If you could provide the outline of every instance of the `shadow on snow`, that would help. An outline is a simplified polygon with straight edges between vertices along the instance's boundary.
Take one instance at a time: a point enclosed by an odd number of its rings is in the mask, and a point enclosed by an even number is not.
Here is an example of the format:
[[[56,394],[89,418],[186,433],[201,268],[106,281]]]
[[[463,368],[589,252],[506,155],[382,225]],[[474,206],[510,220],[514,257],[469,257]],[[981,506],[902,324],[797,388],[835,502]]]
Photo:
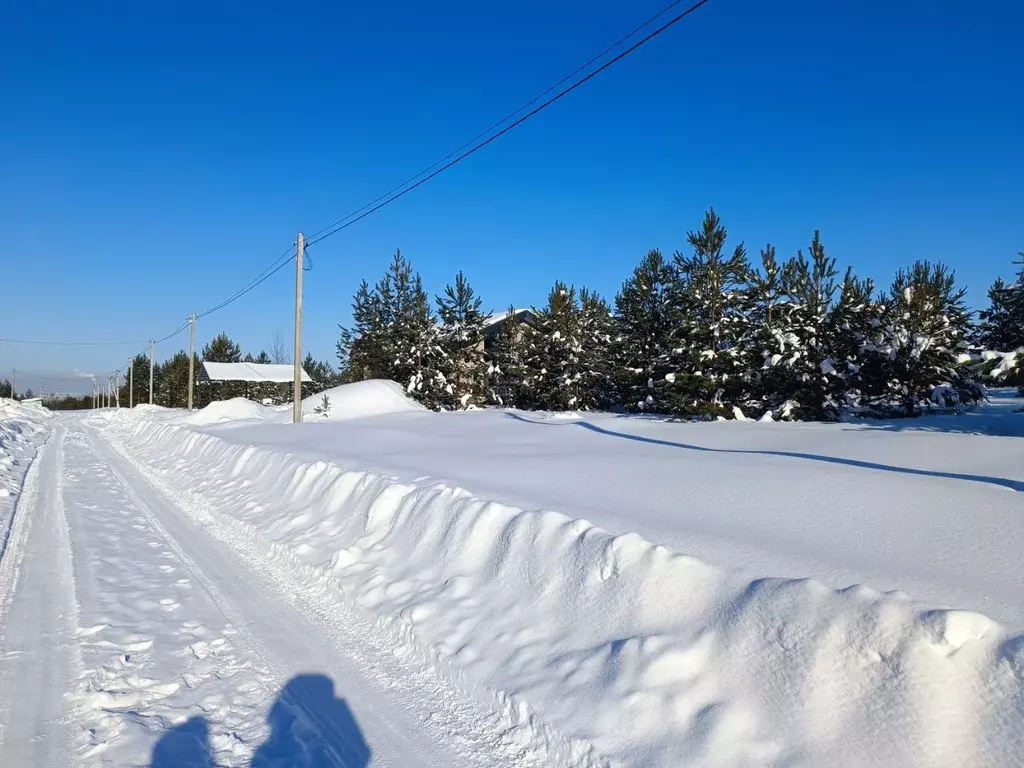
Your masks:
[[[295,676],[286,684],[269,710],[268,721],[271,731],[266,740],[253,755],[249,768],[367,768],[372,753],[345,699],[335,698],[334,683],[324,675],[308,674]],[[202,717],[195,717],[166,732],[154,747],[150,768],[211,768],[216,765],[210,743],[208,722]]]
[[[545,422],[535,421],[518,414],[510,412],[505,415],[513,419],[537,426],[564,426],[573,425],[599,434],[642,443],[672,447],[697,452],[726,454],[779,456],[824,463],[843,465],[867,469],[903,474],[951,479],[995,485],[1019,492],[1024,492],[1024,482],[1010,479],[990,476],[903,467],[867,461],[792,451],[779,450],[715,448],[616,431],[581,420],[557,422]]]

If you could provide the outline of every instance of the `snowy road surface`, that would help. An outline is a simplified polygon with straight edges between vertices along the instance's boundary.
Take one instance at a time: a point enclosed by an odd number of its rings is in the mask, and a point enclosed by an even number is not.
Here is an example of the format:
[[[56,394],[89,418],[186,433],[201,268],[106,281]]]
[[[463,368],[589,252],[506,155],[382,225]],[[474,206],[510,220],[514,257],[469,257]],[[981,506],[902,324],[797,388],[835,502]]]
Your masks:
[[[219,765],[414,766],[492,766],[558,764],[538,761],[501,714],[452,690],[397,648],[381,647],[364,618],[348,614],[339,602],[325,603],[322,594],[287,583],[189,519],[95,431],[73,417],[60,419],[29,473],[16,514],[9,553],[19,560],[0,639],[0,764],[5,766],[132,765],[204,765],[207,754]]]

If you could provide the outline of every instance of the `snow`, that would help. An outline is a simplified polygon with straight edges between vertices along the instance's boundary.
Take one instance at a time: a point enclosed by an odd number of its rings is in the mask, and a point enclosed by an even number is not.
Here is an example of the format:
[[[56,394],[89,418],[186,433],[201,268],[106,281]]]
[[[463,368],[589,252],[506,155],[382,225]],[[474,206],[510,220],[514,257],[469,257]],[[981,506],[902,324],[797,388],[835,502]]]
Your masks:
[[[304,420],[317,421],[339,421],[394,413],[426,411],[425,407],[406,396],[404,389],[394,381],[368,380],[324,390],[304,399],[302,407]],[[179,412],[160,409],[156,418],[163,420],[181,421],[192,426],[204,426],[218,424],[237,425],[246,421],[285,423],[292,422],[292,405],[268,406],[241,397],[215,402],[185,417]],[[316,411],[321,405],[325,395],[329,400],[329,412],[325,415]]]
[[[143,412],[113,416],[103,432],[204,531],[270,568],[285,589],[322,588],[365,613],[382,638],[398,638],[453,689],[498,711],[522,713],[524,753],[536,756],[543,743],[580,765],[678,766],[693,765],[1012,765],[1024,751],[1024,611],[1019,590],[1024,578],[1024,496],[1024,401],[1001,391],[985,409],[956,416],[848,424],[730,422],[691,424],[592,413],[566,418],[498,411],[436,414],[404,411],[331,423],[281,424],[255,421],[197,426]]]
[[[294,381],[294,367],[289,364],[262,364],[242,362],[234,363],[208,362],[203,360],[200,378],[204,381],[237,381],[267,383],[285,383]],[[302,382],[312,382],[310,375],[303,368],[300,374]]]
[[[835,424],[755,422],[686,423],[594,413],[425,412],[393,382],[365,382],[329,390],[330,419],[312,413],[322,393],[303,402],[306,424],[290,425],[290,409],[229,400],[194,413],[149,407],[58,416],[0,403],[0,473],[17,504],[0,568],[0,765],[155,765],[189,753],[227,767],[319,753],[345,765],[668,767],[695,766],[1010,766],[1024,753],[1024,551],[1024,400],[1002,389],[982,408],[950,416]]]
[[[507,310],[502,312],[492,313],[486,316],[484,322],[485,327],[490,327],[498,324],[510,316],[518,315],[523,312],[528,312],[533,314],[533,310],[526,308]]]
[[[326,419],[331,421],[346,420],[397,413],[422,413],[428,409],[406,396],[404,388],[395,382],[384,380],[369,380],[340,386],[326,390],[303,400],[303,419],[322,420],[323,416],[314,412],[325,395],[330,399],[330,412]]]

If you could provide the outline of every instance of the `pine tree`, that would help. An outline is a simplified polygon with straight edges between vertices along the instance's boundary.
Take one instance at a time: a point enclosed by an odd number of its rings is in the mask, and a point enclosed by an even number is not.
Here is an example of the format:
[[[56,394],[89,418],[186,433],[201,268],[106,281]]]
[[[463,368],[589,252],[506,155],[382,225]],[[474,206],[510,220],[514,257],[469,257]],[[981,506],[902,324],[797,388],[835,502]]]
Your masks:
[[[774,340],[771,357],[764,359],[769,370],[762,380],[771,385],[767,405],[771,407],[787,402],[795,403],[795,411],[792,415],[804,420],[834,420],[838,418],[846,397],[845,376],[837,369],[830,345],[832,312],[837,289],[835,259],[827,255],[816,230],[810,248],[810,259],[805,258],[801,250],[782,269],[782,283],[787,301],[772,332]]]
[[[441,351],[438,357],[438,367],[443,383],[439,398],[441,407],[448,410],[476,407],[484,403],[484,384],[486,373],[486,364],[484,354],[484,329],[485,317],[481,311],[481,299],[476,295],[461,271],[456,276],[455,284],[446,286],[444,296],[436,296],[437,312],[440,323],[438,330],[438,344]]]
[[[950,408],[959,404],[977,402],[984,394],[973,380],[968,367],[959,361],[959,352],[965,345],[970,326],[970,315],[964,303],[965,290],[956,286],[954,273],[943,264],[918,261],[908,270],[899,270],[887,295],[880,298],[884,308],[879,327],[865,349],[865,367],[862,371],[865,401],[881,412],[901,411],[905,416],[912,416],[929,407]]]
[[[583,374],[578,333],[578,311],[575,288],[557,280],[549,295],[548,304],[541,310],[536,312],[536,324],[527,331],[526,374],[524,386],[539,409],[560,411],[576,409],[579,398],[579,388]]]
[[[760,269],[750,271],[747,298],[747,307],[750,330],[745,342],[746,350],[745,354],[751,369],[749,375],[751,390],[748,406],[756,415],[777,406],[782,402],[779,395],[780,386],[782,351],[779,337],[787,321],[786,314],[789,308],[783,277],[783,267],[778,263],[774,246],[770,244],[760,251],[761,263]]]
[[[613,315],[606,301],[598,293],[582,288],[579,294],[579,309],[578,332],[583,377],[580,383],[577,410],[605,409],[614,404],[616,395],[614,377],[613,337],[615,332]]]
[[[874,297],[874,285],[872,279],[858,279],[852,269],[848,268],[844,276],[838,299],[830,314],[828,326],[828,346],[838,374],[845,379],[845,407],[859,407],[863,398],[864,381],[862,370],[866,356],[866,347],[872,334],[880,325],[881,308]]]
[[[677,318],[673,335],[672,371],[663,385],[673,413],[682,416],[731,416],[746,402],[749,392],[748,362],[745,357],[749,327],[746,291],[750,268],[742,243],[728,255],[723,254],[728,233],[712,208],[706,214],[701,230],[688,233],[688,241],[693,250],[692,256],[675,253],[675,265],[679,275],[673,303]]]
[[[221,332],[205,345],[202,351],[202,360],[206,362],[235,363],[243,361],[240,345],[231,340],[225,332]],[[247,388],[243,382],[213,382],[204,388],[203,398],[206,405],[211,400],[222,400],[245,396]]]
[[[209,362],[218,362],[231,363],[240,362],[242,358],[241,349],[239,345],[231,340],[226,333],[221,332],[208,343],[202,350],[202,360]]]
[[[665,260],[660,251],[655,249],[650,251],[623,286],[615,300],[615,334],[613,346],[613,366],[618,400],[628,408],[656,413],[667,413],[670,407],[663,397],[664,389],[655,386],[655,382],[663,382],[665,375],[673,370],[670,358],[672,346],[673,314],[673,290],[676,280],[675,268]]]
[[[498,331],[490,350],[487,369],[488,398],[491,403],[504,407],[528,409],[536,406],[531,397],[532,391],[528,384],[528,370],[526,361],[528,345],[527,337],[532,331],[532,325],[519,322],[516,309],[511,307],[499,324]]]
[[[1024,346],[1024,252],[1020,253],[1021,270],[1015,283],[1008,286],[998,277],[988,292],[989,307],[979,313],[978,341],[984,349],[1004,352],[1013,351]]]
[[[411,265],[398,250],[385,276],[371,290],[365,280],[360,286],[353,301],[353,328],[343,330],[337,347],[339,360],[345,363],[354,380],[373,378],[391,379],[405,386],[409,393],[430,407],[439,407],[439,374],[437,367],[440,351],[437,341],[437,331],[420,275],[413,273]]]

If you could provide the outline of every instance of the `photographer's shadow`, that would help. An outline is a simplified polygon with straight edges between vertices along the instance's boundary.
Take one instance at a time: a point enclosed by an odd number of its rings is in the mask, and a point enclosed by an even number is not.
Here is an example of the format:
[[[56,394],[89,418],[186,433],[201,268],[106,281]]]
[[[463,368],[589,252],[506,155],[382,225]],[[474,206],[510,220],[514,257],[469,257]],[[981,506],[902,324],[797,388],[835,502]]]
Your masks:
[[[298,675],[286,684],[271,707],[268,716],[271,733],[255,753],[250,764],[251,768],[366,768],[369,764],[371,751],[345,699],[336,698],[333,681],[323,674]],[[194,717],[166,733],[157,744],[152,755],[151,768],[212,768],[215,764],[210,744],[208,724],[203,717]]]

